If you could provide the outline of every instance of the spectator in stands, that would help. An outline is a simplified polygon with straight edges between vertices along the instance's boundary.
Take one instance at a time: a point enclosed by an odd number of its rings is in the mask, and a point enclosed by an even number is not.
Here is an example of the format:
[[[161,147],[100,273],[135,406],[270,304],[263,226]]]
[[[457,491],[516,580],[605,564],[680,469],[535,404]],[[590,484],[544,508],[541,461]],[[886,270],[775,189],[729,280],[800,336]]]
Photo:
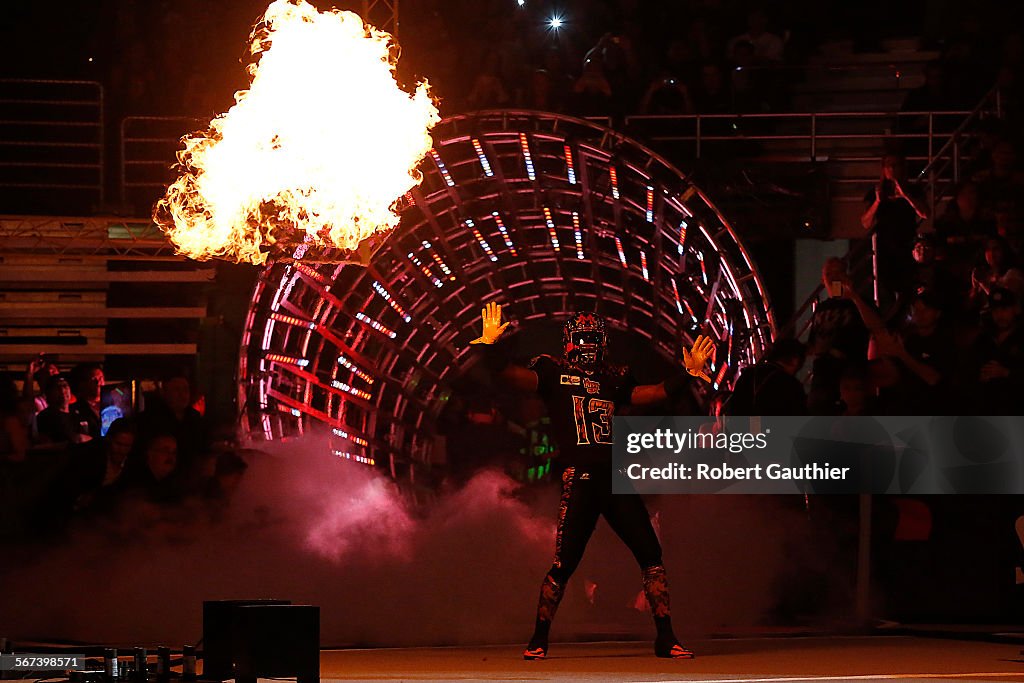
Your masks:
[[[25,460],[30,444],[30,435],[28,427],[20,414],[19,405],[19,395],[16,385],[10,378],[0,376],[0,462],[21,462]]]
[[[912,253],[915,265],[912,275],[912,290],[916,292],[924,290],[931,290],[945,304],[947,312],[959,307],[967,291],[962,291],[951,271],[942,262],[937,260],[937,254],[934,237],[929,234],[921,234],[916,238]]]
[[[554,49],[545,50],[543,66],[533,72],[529,96],[530,100],[529,104],[530,108],[541,111],[563,112],[565,108],[567,98],[573,86],[573,80],[566,70],[561,51]]]
[[[831,415],[839,411],[840,379],[844,371],[851,365],[860,365],[867,361],[869,334],[857,306],[851,298],[856,296],[842,260],[838,258],[829,258],[823,267],[822,278],[828,297],[818,305],[813,314],[808,341],[808,350],[813,359],[810,391],[808,398],[808,408],[812,414]]]
[[[737,380],[725,409],[726,415],[743,416],[776,415],[803,415],[807,413],[806,397],[802,384],[795,376],[805,363],[806,346],[796,339],[780,339],[773,345],[760,362],[745,369]]]
[[[538,68],[531,73],[527,95],[527,107],[534,110],[555,112],[560,111],[555,104],[555,94],[551,76],[544,68]]]
[[[22,393],[24,397],[33,399],[34,405],[34,412],[38,413],[47,407],[46,401],[45,390],[49,377],[59,374],[59,369],[57,365],[49,360],[44,354],[40,354],[30,362],[26,370]]]
[[[482,67],[475,80],[468,96],[467,104],[472,109],[488,109],[505,107],[510,101],[510,96],[501,78],[499,56],[491,50],[484,58]]]
[[[936,221],[935,228],[937,236],[947,245],[957,245],[956,253],[962,252],[959,246],[977,241],[992,233],[992,224],[981,219],[978,185],[974,182],[969,180],[959,184],[953,201],[949,202],[943,215]]]
[[[634,43],[627,31],[605,33],[594,47],[584,56],[584,73],[591,63],[597,61],[600,65],[601,71],[611,90],[612,106],[611,113],[622,114],[625,106],[630,106],[639,99],[640,92],[636,89],[641,77],[640,63]]]
[[[865,210],[861,218],[862,227],[877,236],[878,279],[881,288],[892,298],[898,301],[904,298],[909,288],[908,274],[913,270],[912,249],[919,221],[928,217],[923,198],[917,188],[910,185],[906,178],[903,158],[895,154],[888,154],[882,159],[881,176],[877,184],[865,196]]]
[[[72,449],[67,480],[67,500],[78,511],[101,512],[109,510],[117,500],[124,484],[123,475],[136,439],[135,426],[128,418],[120,418],[111,423],[106,435]]]
[[[1021,219],[1020,209],[1012,202],[1005,202],[998,205],[995,210],[995,231],[998,236],[1005,240],[1012,253],[1020,257],[1024,252],[1024,223]]]
[[[714,30],[707,18],[698,15],[691,22],[687,31],[685,39],[679,42],[683,43],[692,54],[693,59],[698,63],[706,63],[719,57],[722,50],[720,41],[716,39]]]
[[[748,29],[746,33],[733,37],[729,42],[727,48],[727,57],[734,62],[736,47],[741,43],[746,42],[752,44],[754,51],[754,59],[760,64],[778,64],[783,60],[784,41],[777,35],[768,31],[768,18],[765,12],[761,10],[754,10],[748,16],[747,21]]]
[[[693,113],[694,109],[687,87],[681,79],[664,69],[649,85],[640,103],[639,110],[641,114],[668,115]]]
[[[92,438],[99,438],[101,434],[101,403],[104,374],[102,368],[96,364],[80,364],[71,370],[71,387],[76,400],[71,407],[71,411],[84,426],[83,432]]]
[[[1010,290],[1005,288],[996,288],[989,294],[986,327],[972,348],[974,379],[978,384],[974,405],[980,415],[1018,415],[1024,384],[1024,335],[1022,331],[1020,317],[1020,297]]]
[[[941,258],[956,281],[958,290],[969,289],[970,275],[986,240],[993,232],[993,224],[981,218],[979,197],[977,185],[969,180],[960,184],[953,199],[947,203],[944,213],[935,223],[935,233],[939,253]]]
[[[1016,266],[1016,256],[1012,251],[1004,238],[996,236],[988,239],[985,246],[984,255],[984,264],[977,267],[971,273],[971,301],[978,305],[984,303],[992,292],[997,288],[1006,288],[1013,292],[1018,299],[1024,295],[1024,274]]]
[[[61,375],[53,375],[48,379],[46,387],[46,397],[47,407],[36,416],[36,432],[41,443],[54,444],[80,443],[90,440],[87,429],[76,414],[72,413],[69,408],[72,396],[69,382]]]
[[[722,69],[717,63],[709,62],[701,66],[699,81],[693,92],[693,100],[696,112],[702,114],[719,114],[732,112],[732,98],[728,88],[728,84]]]
[[[992,117],[978,121],[975,131],[976,142],[969,161],[962,175],[968,178],[972,178],[979,173],[992,167],[994,149],[1007,136],[1007,125],[1005,121]]]
[[[850,416],[869,416],[878,414],[877,402],[875,398],[875,391],[866,362],[848,365],[844,370],[839,382],[840,408],[839,415]]]
[[[694,49],[683,40],[675,39],[669,42],[662,61],[662,68],[677,78],[681,78],[684,82],[691,83],[696,73],[696,67],[699,62],[696,58]]]
[[[550,75],[555,92],[556,102],[563,107],[575,81],[574,75],[570,71],[564,51],[557,49],[549,49],[544,52],[543,67]]]
[[[886,414],[939,415],[952,409],[946,389],[953,367],[955,355],[951,332],[943,319],[943,303],[933,292],[924,291],[914,295],[909,323],[899,335],[882,328],[872,329],[875,356],[893,365],[895,381],[880,390],[880,395]]]
[[[595,59],[590,59],[585,64],[583,74],[575,82],[572,89],[570,101],[570,108],[573,113],[580,116],[594,116],[609,115],[612,110],[612,100],[613,94],[612,87],[603,70],[602,63]]]
[[[973,179],[978,185],[982,216],[988,220],[993,220],[996,206],[1003,202],[1019,203],[1024,189],[1024,175],[1017,166],[1017,152],[1013,143],[1005,138],[998,141],[992,150],[992,159],[990,168],[979,171],[975,174]]]
[[[138,427],[140,442],[147,444],[159,435],[172,435],[176,441],[176,458],[182,474],[192,478],[197,475],[201,459],[208,451],[208,431],[204,418],[192,405],[191,385],[187,373],[181,369],[171,369],[161,381],[159,393],[139,416]]]
[[[729,74],[733,105],[733,109],[739,112],[756,112],[763,111],[767,106],[760,87],[765,74],[755,68],[757,65],[754,45],[747,41],[738,41],[732,48]]]
[[[183,499],[185,492],[184,482],[178,464],[178,442],[172,434],[156,434],[143,445],[143,459],[135,461],[135,465],[128,473],[127,485],[141,494],[146,501],[159,503],[176,503]]]

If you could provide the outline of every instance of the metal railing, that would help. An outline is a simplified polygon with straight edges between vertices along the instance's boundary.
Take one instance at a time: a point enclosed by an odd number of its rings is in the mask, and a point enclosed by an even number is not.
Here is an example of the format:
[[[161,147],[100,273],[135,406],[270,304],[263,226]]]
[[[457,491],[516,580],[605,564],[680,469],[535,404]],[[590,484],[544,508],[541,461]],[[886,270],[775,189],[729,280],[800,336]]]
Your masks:
[[[204,127],[206,122],[198,118],[179,116],[130,116],[123,119],[120,126],[120,198],[122,203],[150,204],[160,190],[173,179],[171,168],[175,161],[180,139],[189,132]]]
[[[973,156],[973,146],[977,141],[977,137],[971,134],[974,127],[987,118],[994,117],[1000,120],[1003,116],[1003,97],[1000,89],[997,85],[989,91],[949,137],[943,146],[930,156],[929,163],[917,174],[916,179],[920,182],[926,182],[929,189],[930,216],[934,217],[938,202],[943,198],[947,198],[960,182],[963,162]]]
[[[746,152],[763,160],[778,159],[781,153],[769,149],[773,144],[786,143],[783,156],[786,161],[822,161],[833,159],[848,161],[875,161],[883,140],[901,139],[909,146],[917,144],[921,152],[907,156],[909,161],[923,167],[931,162],[934,150],[947,148],[951,136],[960,131],[959,126],[971,112],[861,112],[646,116],[630,116],[625,119],[626,132],[634,137],[666,147],[683,143],[692,145],[692,155],[698,159],[713,155],[735,156]],[[155,191],[172,179],[168,170],[173,163],[181,135],[205,125],[203,120],[184,117],[131,116],[121,122],[120,157],[121,201],[150,201]],[[831,156],[832,151],[841,152],[842,143],[871,144],[871,149],[856,155]],[[859,187],[874,177],[833,178],[834,183]],[[897,132],[901,122],[917,121],[923,129],[912,132]],[[868,132],[848,130],[852,127],[864,129],[866,125],[876,128]],[[607,117],[590,117],[589,120],[608,123]]]
[[[706,156],[710,145],[717,154],[732,146],[742,153],[742,145],[753,143],[803,143],[796,145],[787,145],[786,150],[790,155],[812,161],[821,160],[841,142],[881,142],[885,140],[899,140],[913,152],[907,159],[931,161],[937,149],[944,147],[955,133],[960,132],[962,122],[974,112],[963,110],[936,112],[892,112],[888,111],[763,113],[745,114],[637,115],[625,117],[627,132],[650,142],[666,144],[685,144],[695,158],[700,159]]]
[[[104,90],[100,83],[93,81],[25,79],[0,79],[0,162],[0,189],[16,192],[37,190],[84,194],[96,204],[104,202],[105,181],[105,119]]]

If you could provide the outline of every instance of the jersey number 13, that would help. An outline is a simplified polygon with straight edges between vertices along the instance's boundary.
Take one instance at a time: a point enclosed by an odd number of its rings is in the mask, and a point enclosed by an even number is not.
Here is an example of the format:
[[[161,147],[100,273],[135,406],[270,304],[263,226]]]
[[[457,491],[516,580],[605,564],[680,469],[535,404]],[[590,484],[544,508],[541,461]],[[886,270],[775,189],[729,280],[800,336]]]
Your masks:
[[[574,395],[573,399],[574,415],[577,434],[577,445],[586,445],[591,443],[606,444],[611,444],[611,418],[614,412],[614,405],[611,401]]]

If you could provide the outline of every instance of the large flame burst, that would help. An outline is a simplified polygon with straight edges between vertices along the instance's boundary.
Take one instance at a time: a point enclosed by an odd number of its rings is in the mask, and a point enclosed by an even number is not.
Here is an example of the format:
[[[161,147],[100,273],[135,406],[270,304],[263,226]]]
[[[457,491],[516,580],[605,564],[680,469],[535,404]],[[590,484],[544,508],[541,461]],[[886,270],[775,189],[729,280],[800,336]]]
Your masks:
[[[251,35],[250,88],[236,93],[234,106],[211,121],[208,130],[186,136],[178,155],[180,174],[154,208],[154,217],[181,254],[201,260],[217,257],[260,264],[277,242],[292,245],[306,241],[318,246],[352,250],[367,237],[397,227],[396,201],[421,180],[416,167],[433,145],[428,131],[440,119],[426,83],[420,83],[412,94],[400,89],[395,77],[397,53],[390,35],[365,24],[355,13],[334,10],[322,13],[304,0],[274,0]]]

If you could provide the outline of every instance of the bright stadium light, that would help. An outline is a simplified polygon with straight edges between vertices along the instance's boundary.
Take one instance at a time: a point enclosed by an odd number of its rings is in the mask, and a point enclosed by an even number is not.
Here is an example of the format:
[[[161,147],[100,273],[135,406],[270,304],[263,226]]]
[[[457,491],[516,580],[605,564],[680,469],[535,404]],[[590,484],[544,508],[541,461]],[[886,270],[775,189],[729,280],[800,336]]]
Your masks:
[[[550,29],[557,30],[562,27],[563,23],[562,17],[558,16],[553,16],[548,22]]]

